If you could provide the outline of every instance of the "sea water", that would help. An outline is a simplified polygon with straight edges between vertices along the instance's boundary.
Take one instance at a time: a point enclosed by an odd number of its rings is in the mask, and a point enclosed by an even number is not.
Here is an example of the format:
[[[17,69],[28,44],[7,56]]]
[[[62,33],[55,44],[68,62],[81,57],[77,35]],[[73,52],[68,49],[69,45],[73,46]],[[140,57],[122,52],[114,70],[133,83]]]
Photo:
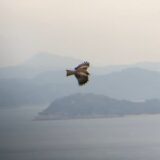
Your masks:
[[[160,115],[149,115],[129,116],[117,118],[95,119],[87,119],[65,120],[43,121],[33,121],[38,112],[43,108],[31,106],[33,107],[29,107],[12,109],[0,109],[0,160],[160,160]]]

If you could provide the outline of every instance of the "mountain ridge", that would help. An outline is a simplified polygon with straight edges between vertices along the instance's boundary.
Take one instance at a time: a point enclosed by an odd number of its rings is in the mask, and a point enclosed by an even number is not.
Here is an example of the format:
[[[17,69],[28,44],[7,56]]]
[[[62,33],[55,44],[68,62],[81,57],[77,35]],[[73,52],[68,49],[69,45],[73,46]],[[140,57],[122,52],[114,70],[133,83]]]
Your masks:
[[[43,72],[54,70],[54,71],[59,70],[64,70],[68,68],[73,68],[84,61],[87,61],[74,58],[56,55],[56,54],[47,53],[43,52],[45,53],[40,53],[36,54],[27,60],[22,63],[18,65],[11,66],[5,67],[0,68],[0,78],[32,78]],[[100,75],[108,74],[114,72],[121,71],[127,68],[132,68],[136,67],[153,71],[160,71],[160,63],[156,62],[157,63],[147,62],[142,62],[140,63],[133,64],[127,65],[110,65],[102,67],[92,66],[90,69],[93,74]],[[91,62],[90,62],[91,64],[93,63]]]
[[[64,71],[59,72],[53,71],[46,72],[42,74],[35,78],[25,79],[0,79],[0,106],[12,106],[32,104],[39,104],[50,103],[54,99],[78,92],[85,93],[87,92],[109,96],[118,99],[124,99],[132,101],[142,101],[146,99],[153,99],[155,98],[160,99],[160,73],[137,68],[135,69],[128,69],[118,72],[111,73],[106,75],[91,75],[90,80],[85,86],[79,87],[77,81],[75,77],[71,77],[67,78]]]
[[[155,99],[153,100],[147,100],[143,102],[133,102],[125,100],[119,100],[102,95],[98,95],[90,93],[77,93],[72,95],[71,95],[61,98],[54,100],[46,109],[39,113],[38,117],[35,118],[38,120],[56,120],[67,119],[88,118],[97,118],[116,117],[130,115],[151,114],[159,114],[160,112],[160,100]]]

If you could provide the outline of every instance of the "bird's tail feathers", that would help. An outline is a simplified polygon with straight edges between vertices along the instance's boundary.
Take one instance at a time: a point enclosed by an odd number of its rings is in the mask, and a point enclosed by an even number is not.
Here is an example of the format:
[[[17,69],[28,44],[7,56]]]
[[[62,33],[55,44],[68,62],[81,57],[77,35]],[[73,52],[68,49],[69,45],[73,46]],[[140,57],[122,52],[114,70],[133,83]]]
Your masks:
[[[74,75],[75,73],[75,71],[70,70],[66,70],[66,76]]]

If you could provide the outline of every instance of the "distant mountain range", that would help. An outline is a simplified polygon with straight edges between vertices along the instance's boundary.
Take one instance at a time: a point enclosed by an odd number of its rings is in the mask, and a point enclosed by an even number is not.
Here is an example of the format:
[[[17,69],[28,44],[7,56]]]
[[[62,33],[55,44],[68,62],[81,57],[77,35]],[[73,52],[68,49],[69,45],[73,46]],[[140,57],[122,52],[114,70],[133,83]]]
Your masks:
[[[81,60],[68,57],[64,57],[47,53],[40,53],[35,55],[22,64],[19,65],[6,67],[0,68],[0,78],[33,78],[44,72],[52,71],[56,71],[63,70],[63,71],[67,68],[71,68],[84,61],[87,61],[85,60]],[[91,69],[90,69],[93,74],[97,75],[101,75],[108,74],[113,72],[122,71],[123,69],[132,68],[138,68],[145,69],[153,71],[160,71],[160,63],[159,63],[143,62],[145,63],[140,63],[128,65],[114,65],[102,67],[96,67],[91,64],[92,65]]]
[[[66,77],[65,68],[71,68],[75,66],[82,61],[48,54],[38,54],[23,64],[18,66],[3,68],[0,69],[0,107],[10,107],[26,105],[45,104],[51,103],[54,99],[80,92],[81,93],[89,93],[100,94],[112,97],[118,99],[124,99],[134,101],[139,101],[147,99],[151,99],[155,98],[160,99],[160,72],[152,70],[158,70],[159,66],[157,62],[154,69],[154,64],[150,63],[150,65],[135,64],[142,67],[132,67],[123,66],[116,68],[116,66],[105,70],[105,68],[98,68],[91,66],[91,73],[90,82],[84,86],[80,87],[78,86],[77,81],[74,77]],[[148,67],[150,68],[144,70],[142,66]]]
[[[147,99],[160,98],[160,73],[158,72],[137,68],[129,68],[118,72],[114,72],[106,75],[98,76],[94,78],[92,78],[92,80],[89,85],[86,86],[87,90],[90,92],[102,94],[111,96],[112,97],[119,99],[123,99],[135,101],[139,101]]]
[[[124,100],[118,100],[110,98],[105,96],[92,94],[76,94],[61,98],[56,100],[48,106],[48,108],[41,112],[36,119],[39,120],[65,119],[80,118],[97,118],[121,116],[129,115],[146,114],[155,114],[160,113],[160,100],[150,100],[143,102],[132,102]]]
[[[51,71],[64,70],[67,68],[65,67],[71,67],[76,65],[82,61],[73,58],[63,57],[46,53],[39,53],[28,60],[22,64],[19,65],[6,67],[0,68],[0,78],[32,78],[43,72],[47,71],[47,72],[51,70]]]
[[[139,63],[126,65],[111,65],[103,67],[94,68],[95,71],[96,69],[96,73],[99,74],[103,75],[104,74],[108,74],[113,72],[117,72],[121,71],[125,69],[132,68],[138,68],[147,70],[160,72],[160,62],[143,62]]]

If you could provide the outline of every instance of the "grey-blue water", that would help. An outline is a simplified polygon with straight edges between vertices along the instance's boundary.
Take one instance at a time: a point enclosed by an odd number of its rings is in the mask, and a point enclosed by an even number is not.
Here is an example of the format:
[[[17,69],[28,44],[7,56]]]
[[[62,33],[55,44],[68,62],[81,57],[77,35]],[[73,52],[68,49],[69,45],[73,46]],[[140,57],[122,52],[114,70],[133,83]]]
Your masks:
[[[64,120],[56,121],[31,121],[40,109],[36,108],[35,109],[31,108],[27,109],[22,108],[20,109],[6,109],[0,110],[0,160],[160,160],[160,115],[145,115],[116,118],[100,119],[70,120],[62,121]]]

